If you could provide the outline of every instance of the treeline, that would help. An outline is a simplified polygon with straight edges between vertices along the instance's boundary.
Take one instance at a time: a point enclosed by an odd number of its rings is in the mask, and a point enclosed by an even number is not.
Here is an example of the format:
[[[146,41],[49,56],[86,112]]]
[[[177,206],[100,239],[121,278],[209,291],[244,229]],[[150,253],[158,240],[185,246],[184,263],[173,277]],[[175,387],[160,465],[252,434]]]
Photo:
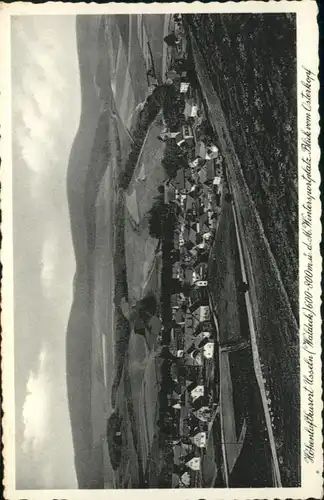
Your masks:
[[[169,85],[166,89],[163,105],[163,115],[166,126],[170,129],[171,132],[177,132],[181,126],[185,123],[185,117],[184,113],[185,107],[185,99],[183,95],[178,88],[174,85]]]
[[[133,142],[129,156],[126,163],[124,171],[120,174],[119,183],[123,189],[127,189],[132,178],[133,173],[150,124],[154,121],[160,111],[161,111],[164,100],[166,87],[163,85],[157,87],[147,99],[145,104],[138,117],[133,136]]]

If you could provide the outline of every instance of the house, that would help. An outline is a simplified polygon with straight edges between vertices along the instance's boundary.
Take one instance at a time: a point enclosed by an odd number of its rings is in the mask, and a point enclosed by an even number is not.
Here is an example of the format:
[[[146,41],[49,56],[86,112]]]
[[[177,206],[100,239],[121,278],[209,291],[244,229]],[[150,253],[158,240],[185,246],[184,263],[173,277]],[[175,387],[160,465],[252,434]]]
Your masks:
[[[174,318],[175,322],[179,325],[184,325],[185,323],[185,313],[182,309],[175,311]]]
[[[197,242],[197,234],[196,230],[192,227],[191,226],[189,233],[188,241],[191,242],[194,246]]]
[[[183,405],[183,401],[182,403],[181,398],[172,398],[171,403],[171,407],[175,409],[180,410]]]
[[[164,202],[165,204],[169,204],[175,202],[176,200],[176,189],[174,185],[171,182],[167,181],[164,184]]]
[[[205,165],[205,167],[207,175],[207,183],[211,184],[212,183],[215,176],[215,172],[214,163],[213,161],[207,161]]]
[[[195,332],[196,339],[197,339],[199,343],[202,340],[206,339],[210,339],[212,336],[211,332],[207,330],[203,330],[203,331],[198,332],[200,333]]]
[[[194,348],[187,351],[192,361],[199,366],[201,366],[203,363],[203,359],[202,355],[200,351],[194,347]]]
[[[184,169],[182,168],[180,168],[177,172],[176,177],[171,179],[170,182],[176,189],[180,190],[184,190],[185,188],[185,181],[186,181]]]
[[[212,416],[212,412],[209,406],[206,405],[202,406],[193,412],[196,417],[201,421],[204,422],[208,422],[210,421]]]
[[[191,169],[195,169],[194,170],[200,166],[204,166],[202,165],[206,162],[205,161],[201,156],[197,155],[194,159],[194,160],[189,163],[189,167],[190,165]]]
[[[187,82],[181,82],[180,85],[180,93],[187,93],[189,89],[190,84]]]
[[[174,278],[178,278],[180,273],[181,266],[179,260],[172,265],[172,277]],[[178,303],[176,303],[174,307],[178,308]]]
[[[163,129],[158,137],[158,138],[164,142],[169,139],[176,139],[177,137],[180,133],[180,131],[174,132],[168,131],[170,130],[166,128],[164,129]]]
[[[190,179],[187,178],[185,182],[185,189],[187,194],[191,192],[195,189],[195,187],[193,183]]]
[[[193,280],[193,270],[189,268],[184,270],[184,279],[186,283],[192,284]]]
[[[190,139],[194,139],[194,135],[192,127],[188,124],[184,124],[182,127],[182,129],[183,139],[187,140]]]
[[[204,386],[202,385],[198,385],[195,383],[191,383],[187,388],[188,391],[194,402],[198,397],[204,396]]]
[[[146,328],[145,324],[141,318],[137,316],[135,320],[134,331],[134,332],[139,335],[145,336],[146,332]]]
[[[198,113],[198,106],[187,101],[186,101],[185,105],[184,114],[187,120],[189,118],[193,118],[197,117]]]
[[[205,233],[203,233],[203,240],[208,242],[211,238],[212,237],[212,233],[209,231]]]
[[[185,209],[186,212],[193,209],[195,204],[195,200],[193,196],[189,193],[188,194],[186,198]]]
[[[201,305],[197,307],[198,306],[194,304],[190,309],[192,313],[193,317],[194,317],[199,321],[197,322],[209,321],[210,317],[210,310],[209,305]],[[196,307],[196,309],[193,309],[193,307]]]
[[[181,76],[178,72],[173,69],[174,70],[171,70],[167,71],[166,76],[166,78],[172,80],[173,83],[180,81],[181,77]]]
[[[184,458],[184,462],[186,466],[195,471],[196,471],[200,470],[201,464],[201,457],[195,456],[195,454],[193,453],[191,453]]]
[[[215,176],[213,180],[213,186],[219,186],[221,182],[221,177],[219,176]]]
[[[207,146],[206,150],[208,157],[208,159],[213,159],[217,158],[219,154],[219,150],[216,145],[212,144],[208,146]]]
[[[214,342],[207,337],[206,337],[202,339],[198,345],[198,348],[202,351],[203,355],[206,359],[212,359],[214,354]]]
[[[176,139],[177,146],[180,148],[181,148],[185,145],[186,141],[184,137],[183,138],[183,134],[179,134],[179,135]]]
[[[199,232],[203,234],[204,234],[209,231],[208,220],[208,214],[205,213],[201,215],[199,219]]]
[[[207,182],[207,171],[204,165],[199,171],[198,174],[199,182],[203,184],[203,183]]]
[[[197,144],[196,149],[196,154],[200,156],[204,159],[207,160],[211,160],[217,158],[219,151],[217,147],[213,144],[207,146],[203,141],[201,141]]]
[[[167,35],[166,35],[163,40],[169,47],[175,47],[179,42],[179,38],[174,34],[176,33],[171,33]]]
[[[182,474],[187,470],[184,465],[183,462],[184,457],[186,457],[192,448],[192,444],[185,444],[180,440],[177,444],[173,446],[173,458],[174,464],[176,467],[174,469],[178,475]]]
[[[190,436],[190,438],[193,444],[199,448],[205,448],[207,443],[207,434],[205,431],[201,431],[196,433],[192,436]]]
[[[185,471],[179,478],[179,487],[189,487],[190,485],[191,480],[189,472]]]
[[[187,242],[189,238],[189,228],[186,226],[183,230],[182,235],[184,242]]]
[[[208,265],[206,262],[202,262],[195,266],[195,277],[196,277],[195,281],[202,280],[206,279],[206,278],[208,274]]]
[[[179,305],[178,302],[179,298],[178,300],[179,295],[177,294],[172,294],[171,297],[171,307],[176,307],[178,310],[179,306],[178,308]]]

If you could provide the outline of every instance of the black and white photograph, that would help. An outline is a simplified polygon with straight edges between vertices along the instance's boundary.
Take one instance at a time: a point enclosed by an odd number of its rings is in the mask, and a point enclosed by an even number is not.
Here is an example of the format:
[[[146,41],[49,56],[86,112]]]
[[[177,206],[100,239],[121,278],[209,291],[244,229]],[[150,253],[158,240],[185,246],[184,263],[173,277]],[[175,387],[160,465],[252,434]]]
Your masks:
[[[321,446],[315,424],[320,418],[320,387],[314,388],[320,355],[315,337],[320,334],[319,297],[313,263],[317,241],[312,233],[318,212],[312,216],[312,203],[317,203],[317,164],[310,161],[317,142],[311,122],[317,101],[317,67],[310,57],[298,62],[298,20],[307,10],[274,8],[271,1],[255,10],[222,5],[216,13],[205,4],[201,13],[183,5],[165,4],[161,12],[124,5],[124,11],[101,13],[60,11],[11,14],[10,23],[12,270],[12,397],[14,412],[11,424],[14,440],[13,490],[24,490],[24,498],[29,500],[28,491],[64,490],[68,500],[70,490],[159,489],[226,489],[236,498],[257,498],[252,489],[276,489],[266,498],[280,498],[280,488],[290,488],[295,499],[303,485],[303,463],[313,467],[314,489],[321,484]],[[310,9],[310,20],[316,24],[316,9]],[[238,492],[251,489],[248,497]]]

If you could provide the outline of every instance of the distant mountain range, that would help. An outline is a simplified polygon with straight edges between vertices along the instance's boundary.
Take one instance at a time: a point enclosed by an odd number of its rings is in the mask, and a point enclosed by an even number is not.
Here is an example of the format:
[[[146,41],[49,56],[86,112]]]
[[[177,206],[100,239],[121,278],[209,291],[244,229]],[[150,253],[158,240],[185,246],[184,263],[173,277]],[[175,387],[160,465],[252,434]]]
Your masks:
[[[101,178],[108,163],[109,149],[103,147],[107,136],[108,118],[107,112],[100,115],[101,104],[95,82],[98,60],[98,18],[94,16],[78,16],[76,22],[81,90],[81,115],[79,128],[72,147],[68,167],[67,186],[71,225],[71,229],[76,261],[76,273],[74,279],[74,296],[67,329],[66,342],[67,388],[74,449],[76,474],[80,488],[103,488],[103,473],[102,450],[92,448],[91,413],[91,343],[92,321],[91,253],[95,240],[95,201]]]

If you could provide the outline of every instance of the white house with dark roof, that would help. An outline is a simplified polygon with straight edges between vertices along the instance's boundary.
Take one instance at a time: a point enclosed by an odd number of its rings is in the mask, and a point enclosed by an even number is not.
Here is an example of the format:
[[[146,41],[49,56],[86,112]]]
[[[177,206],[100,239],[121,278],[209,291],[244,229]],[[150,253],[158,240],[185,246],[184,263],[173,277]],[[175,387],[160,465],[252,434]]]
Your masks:
[[[185,471],[179,478],[179,487],[189,487],[191,482],[191,480],[190,475],[188,471]]]
[[[212,359],[214,354],[214,341],[209,338],[205,338],[201,340],[198,346],[203,355],[206,359]]]
[[[198,342],[200,342],[205,339],[210,339],[212,336],[211,332],[206,330],[204,331],[202,331],[197,334],[196,333],[195,340],[196,338]]]
[[[216,159],[219,155],[219,151],[216,145],[213,144],[207,145],[202,141],[201,141],[197,144],[196,149],[196,153],[197,157],[198,155],[202,157],[203,159],[208,160]]]
[[[190,118],[196,118],[198,114],[198,105],[192,102],[186,101],[185,105],[184,114],[187,119]]]
[[[194,453],[190,453],[192,454],[188,454],[184,459],[184,462],[186,466],[195,471],[199,471],[201,467],[201,457],[195,456],[195,454]]]
[[[191,440],[193,444],[199,448],[205,448],[207,444],[207,432],[203,431],[201,431],[196,433],[192,436],[190,436],[190,440]]]
[[[197,349],[195,348],[191,350],[188,352],[187,353],[192,360],[195,365],[202,366],[203,364],[203,358],[202,353]]]
[[[192,314],[195,319],[199,322],[208,321],[210,318],[210,310],[209,305],[201,305],[196,308],[197,309],[192,310]]]
[[[207,406],[206,404],[202,404],[200,407],[193,411],[193,414],[202,422],[208,423],[212,420],[218,410],[217,405],[213,405],[213,407]]]
[[[196,383],[191,383],[187,388],[188,391],[193,401],[197,400],[199,397],[204,396],[205,390],[203,385],[195,384]]]
[[[169,129],[166,129],[162,130],[159,136],[157,137],[163,141],[165,141],[169,139],[177,138],[179,136],[180,132],[180,131],[175,132],[171,132]]]

